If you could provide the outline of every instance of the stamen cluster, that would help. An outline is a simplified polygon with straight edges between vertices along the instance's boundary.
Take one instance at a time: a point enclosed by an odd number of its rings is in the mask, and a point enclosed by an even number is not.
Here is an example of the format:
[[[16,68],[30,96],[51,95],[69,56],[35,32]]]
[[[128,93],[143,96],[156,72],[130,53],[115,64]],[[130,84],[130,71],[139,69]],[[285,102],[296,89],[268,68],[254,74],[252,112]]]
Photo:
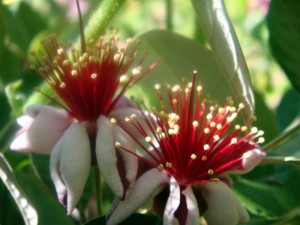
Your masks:
[[[136,119],[136,115],[129,116],[126,121],[131,123],[134,127],[144,138],[144,140],[139,140],[133,135],[131,130],[127,129],[127,131],[143,150],[143,154],[134,153],[129,149],[125,148],[118,143],[115,144],[119,148],[131,152],[154,167],[165,171],[175,178],[179,183],[184,185],[201,182],[208,182],[216,176],[225,172],[236,169],[247,156],[246,152],[254,148],[259,143],[264,142],[263,131],[260,131],[255,127],[250,128],[251,122],[244,126],[236,125],[234,127],[233,122],[237,117],[240,111],[245,107],[240,103],[238,108],[234,107],[232,98],[227,98],[227,102],[222,106],[206,98],[202,98],[202,86],[196,86],[196,71],[192,82],[186,84],[184,88],[179,85],[172,86],[167,85],[167,100],[166,102],[161,91],[161,85],[157,84],[155,88],[161,103],[161,111],[153,109],[150,115],[141,109],[147,106],[139,105],[140,111],[144,117],[142,121]]]
[[[47,96],[68,111],[70,115],[79,121],[85,121],[94,122],[98,119],[99,115],[108,115],[114,107],[119,99],[130,86],[140,80],[147,72],[153,68],[153,65],[143,72],[140,64],[143,60],[143,56],[138,62],[135,62],[137,55],[134,49],[129,52],[128,48],[128,44],[123,48],[118,48],[118,38],[114,34],[107,40],[101,39],[97,42],[91,42],[82,53],[72,46],[68,52],[66,47],[56,41],[55,37],[50,37],[43,42],[46,54],[40,61],[38,54],[34,54],[39,64],[38,72],[42,77],[53,89],[61,99],[63,103]]]

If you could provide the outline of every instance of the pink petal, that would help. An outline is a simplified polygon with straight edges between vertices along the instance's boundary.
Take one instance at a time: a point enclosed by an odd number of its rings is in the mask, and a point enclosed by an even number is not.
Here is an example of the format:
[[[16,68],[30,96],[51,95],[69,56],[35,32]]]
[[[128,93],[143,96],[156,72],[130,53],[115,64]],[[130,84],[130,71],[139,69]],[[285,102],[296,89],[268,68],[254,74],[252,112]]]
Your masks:
[[[70,215],[78,202],[81,196],[86,182],[89,174],[91,161],[91,154],[89,138],[86,129],[86,124],[82,123],[73,123],[66,131],[55,146],[51,155],[50,162],[50,167],[51,177],[55,185],[58,197],[62,204],[66,204],[67,208],[67,213]]]
[[[105,181],[111,189],[114,194],[119,198],[124,198],[124,189],[123,185],[117,166],[117,157],[116,153],[115,144],[113,124],[106,117],[101,115],[98,120],[97,124],[98,128],[96,140],[96,153],[98,165],[100,171]]]
[[[197,201],[190,185],[182,190],[179,185],[175,180],[176,179],[171,179],[170,188],[170,194],[166,206],[164,214],[164,224],[177,225],[192,225],[199,224],[199,211]]]
[[[28,152],[33,152],[43,154],[49,154],[54,146],[67,128],[71,125],[71,120],[68,115],[66,111],[47,106],[35,105],[28,107],[27,114],[28,114],[17,119],[17,121],[22,127],[17,133],[15,138],[9,147],[13,150]]]
[[[131,191],[124,201],[118,201],[118,204],[116,206],[108,216],[106,225],[116,225],[125,219],[133,213],[146,202],[154,191],[159,185],[163,183],[168,182],[169,178],[165,173],[154,168],[148,171],[138,178],[136,182]]]
[[[256,165],[260,163],[265,156],[266,154],[263,150],[255,148],[244,153],[243,158],[241,162],[240,166],[235,169],[228,172],[228,173],[237,174],[243,174],[248,172],[252,170]]]
[[[235,225],[241,222],[245,223],[249,220],[249,216],[246,210],[241,204],[230,188],[224,183],[220,181],[221,182],[209,182],[202,185],[203,191],[203,196],[205,200],[207,205],[207,209],[203,215],[205,218],[208,224],[219,225]]]

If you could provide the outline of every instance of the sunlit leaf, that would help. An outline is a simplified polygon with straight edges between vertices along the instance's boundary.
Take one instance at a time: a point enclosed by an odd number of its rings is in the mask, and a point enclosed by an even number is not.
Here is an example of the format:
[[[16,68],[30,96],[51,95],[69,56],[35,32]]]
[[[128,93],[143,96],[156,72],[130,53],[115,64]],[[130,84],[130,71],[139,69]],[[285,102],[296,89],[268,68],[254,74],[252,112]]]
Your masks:
[[[252,117],[254,113],[254,99],[251,84],[249,73],[243,54],[231,23],[222,0],[192,0],[195,9],[199,20],[206,35],[208,41],[220,67],[228,83],[232,89],[235,97],[238,101],[242,102],[247,106],[244,115],[246,120]]]
[[[2,181],[10,192],[12,196],[17,204],[20,211],[23,217],[24,221],[26,225],[37,225],[38,223],[38,216],[36,211],[34,207],[27,201],[26,196],[23,191],[16,178],[8,162],[2,153],[0,153],[0,177]]]
[[[292,84],[299,93],[300,91],[300,66],[299,68],[300,50],[299,40],[300,38],[300,30],[299,32],[300,22],[299,17],[300,5],[298,0],[289,0],[285,1],[279,0],[272,0],[270,5],[269,12],[267,18],[267,22],[269,30],[270,36],[270,43],[273,54],[283,69],[290,80]]]
[[[155,30],[143,34],[135,38],[140,41],[140,46],[137,48],[140,55],[148,54],[143,65],[145,70],[151,63],[159,61],[158,65],[135,86],[129,91],[128,95],[132,95],[143,100],[151,105],[157,104],[158,100],[155,94],[154,85],[159,82],[162,86],[166,83],[173,85],[178,84],[183,79],[191,81],[193,72],[195,69],[198,73],[197,81],[202,84],[204,96],[210,96],[211,99],[219,101],[221,104],[225,103],[227,96],[235,96],[231,89],[221,70],[219,69],[218,64],[211,51],[205,48],[198,43],[182,36],[168,31],[160,30]]]

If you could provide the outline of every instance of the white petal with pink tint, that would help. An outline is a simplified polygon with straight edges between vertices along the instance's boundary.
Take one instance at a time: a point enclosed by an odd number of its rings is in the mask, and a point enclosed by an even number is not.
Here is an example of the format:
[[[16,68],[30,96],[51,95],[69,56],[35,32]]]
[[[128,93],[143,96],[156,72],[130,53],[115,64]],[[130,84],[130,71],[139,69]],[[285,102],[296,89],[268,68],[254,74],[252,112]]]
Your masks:
[[[241,204],[230,188],[223,182],[219,181],[220,182],[209,182],[202,185],[203,191],[203,196],[205,200],[207,205],[207,209],[203,215],[209,225],[235,225],[240,222],[244,223],[249,220],[249,216],[246,210]]]
[[[227,173],[238,174],[242,174],[247,173],[253,169],[256,165],[260,163],[265,156],[266,154],[263,150],[259,149],[253,149],[248,151],[243,154],[243,159],[242,159],[240,167],[230,171]]]
[[[96,155],[99,169],[104,179],[115,195],[119,198],[124,198],[124,190],[120,175],[117,166],[117,161],[118,161],[116,153],[115,144],[113,124],[109,121],[107,117],[101,115],[97,122],[98,129],[96,139]]]
[[[187,208],[187,213],[186,217],[185,225],[192,225],[199,224],[199,211],[197,201],[195,197],[192,189],[191,186],[186,187],[181,193],[180,189],[179,185],[174,178],[172,178],[170,184],[170,193],[166,206],[164,213],[164,224],[173,225],[178,225],[180,224],[178,220],[175,216],[174,214],[180,205],[181,204],[186,204]],[[181,194],[185,196],[185,200],[187,202],[181,202],[184,201],[182,198],[181,200]]]
[[[88,135],[86,129],[86,123],[73,123],[66,131],[55,146],[51,155],[50,162],[50,167],[51,177],[55,185],[59,200],[67,205],[67,213],[70,215],[78,202],[81,196],[90,171],[91,157],[90,144]]]
[[[138,158],[134,155],[127,152],[123,150],[116,150],[119,151],[121,157],[124,164],[125,171],[125,177],[129,184],[128,185],[127,190],[128,188],[130,189],[135,181],[137,173],[138,165]],[[135,144],[128,134],[122,129],[118,126],[114,125],[116,126],[113,126],[114,132],[115,141],[120,143],[124,147],[133,151],[135,150]]]
[[[17,133],[15,138],[9,147],[13,150],[29,152],[33,152],[43,154],[49,154],[54,146],[67,128],[71,125],[71,120],[68,115],[66,111],[47,106],[35,105],[28,107],[27,114],[29,115],[20,117],[17,121],[22,127]]]
[[[107,221],[107,225],[116,225],[125,219],[133,213],[146,202],[154,191],[159,185],[163,183],[168,182],[168,177],[165,173],[154,168],[146,172],[141,176],[137,180],[131,191],[124,201],[119,201],[117,205],[108,216]]]

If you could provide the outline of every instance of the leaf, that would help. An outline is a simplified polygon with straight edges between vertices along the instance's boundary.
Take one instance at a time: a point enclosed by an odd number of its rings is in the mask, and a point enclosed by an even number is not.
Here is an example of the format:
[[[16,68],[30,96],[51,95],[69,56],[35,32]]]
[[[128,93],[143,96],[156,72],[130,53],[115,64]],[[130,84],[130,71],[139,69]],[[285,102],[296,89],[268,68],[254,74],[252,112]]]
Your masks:
[[[300,5],[298,0],[272,0],[270,5],[269,10],[267,17],[267,23],[270,35],[269,40],[272,51],[274,56],[287,75],[295,89],[300,93],[300,69],[299,65],[300,53],[300,46],[299,42],[300,36],[300,22],[299,17]]]
[[[51,193],[48,188],[41,180],[37,178],[33,169],[30,165],[28,165],[17,171],[16,175],[21,186],[23,190],[27,197],[27,201],[30,202],[35,209],[37,213],[38,217],[38,225],[54,225],[58,224],[69,225],[74,225],[71,219],[67,216],[66,211],[58,202],[54,193]]]
[[[198,43],[182,36],[169,31],[159,30],[154,30],[141,35],[136,38],[140,43],[140,45],[137,50],[141,56],[147,53],[143,66],[144,69],[154,62],[159,61],[158,65],[137,84],[129,90],[128,95],[132,95],[144,100],[147,104],[154,105],[158,105],[159,102],[155,94],[154,85],[157,83],[163,84],[167,83],[174,85],[183,79],[191,81],[194,69],[198,71],[197,81],[200,82],[203,87],[204,96],[210,96],[211,99],[216,100],[221,104],[225,103],[228,95],[229,96],[235,97],[228,83],[218,65],[211,51],[205,48]]]
[[[120,224],[121,225],[161,225],[162,223],[161,219],[160,219],[157,217],[152,215],[142,214],[138,214],[136,213],[132,215]],[[104,216],[92,220],[85,224],[86,225],[105,225],[106,223],[106,221],[105,216]]]
[[[232,89],[234,96],[239,102],[243,102],[246,106],[246,110],[244,110],[244,117],[246,121],[252,117],[254,112],[254,100],[249,72],[241,49],[236,35],[229,18],[222,0],[192,0],[196,12],[208,41],[219,65],[228,83]]]
[[[300,114],[300,97],[299,93],[295,90],[294,89],[290,89],[285,93],[280,102],[278,107],[277,108],[277,115],[278,123],[282,131],[290,125]]]
[[[26,225],[33,225],[38,224],[38,216],[36,211],[31,204],[27,201],[26,196],[22,190],[22,189],[17,180],[8,162],[2,153],[0,153],[0,177],[7,188],[10,192],[16,203],[23,217],[24,221]]]
[[[300,168],[288,165],[276,165],[278,166],[273,166],[275,169],[274,173],[254,181],[252,178],[252,180],[244,178],[237,179],[234,183],[234,189],[245,206],[251,213],[257,216],[270,219],[278,219],[282,217],[287,213],[295,209],[300,206],[300,201],[299,182],[297,178],[300,176]],[[255,173],[255,169],[253,172]]]

